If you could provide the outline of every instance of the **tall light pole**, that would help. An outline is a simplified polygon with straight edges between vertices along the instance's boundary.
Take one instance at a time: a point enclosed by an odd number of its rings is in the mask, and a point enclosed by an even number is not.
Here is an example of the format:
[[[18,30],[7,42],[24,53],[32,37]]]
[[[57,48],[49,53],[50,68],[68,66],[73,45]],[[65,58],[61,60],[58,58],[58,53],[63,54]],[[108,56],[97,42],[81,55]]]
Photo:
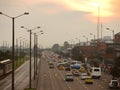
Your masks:
[[[92,35],[94,38],[94,45],[95,43],[95,35],[92,33],[89,34]]]
[[[78,40],[78,44],[80,47],[80,39],[78,38],[75,39]]]
[[[28,30],[28,31],[30,34],[30,47],[29,45],[30,51],[30,59],[29,72],[29,87],[31,90],[31,37],[32,31],[40,28],[41,27],[32,28],[34,29],[29,29],[23,26],[20,27],[23,28],[27,30]]]
[[[35,79],[35,70],[36,72],[35,67],[36,53],[36,33],[34,33],[34,81]]]
[[[7,17],[12,19],[12,90],[14,90],[14,48],[15,34],[15,28],[14,30],[15,26],[14,28],[15,22],[14,24],[15,19],[19,17],[24,15],[28,15],[30,13],[26,12],[24,13],[15,17],[12,17],[8,15],[1,12],[0,13],[1,14]]]
[[[44,34],[42,30],[41,29],[40,34],[37,34],[36,37],[36,47],[37,45],[36,54],[36,76],[37,74],[37,66],[38,68],[37,64],[38,52],[38,36],[42,34]]]
[[[114,42],[115,37],[114,39],[115,34],[114,36],[114,30],[110,29],[111,28],[106,28],[106,30],[112,31],[113,37],[113,45],[114,53],[114,57],[113,57],[115,61],[116,56],[115,47],[116,49],[115,44],[115,40]]]
[[[19,55],[18,44],[18,39],[21,39],[23,37],[20,37],[16,39],[16,55],[17,65],[18,67],[18,59]],[[21,47],[21,42],[20,44],[20,49]]]
[[[84,34],[83,36],[85,39],[86,37],[87,44],[88,46],[88,36],[87,38]]]
[[[37,41],[38,35],[35,34],[39,33],[43,31],[38,31],[40,32],[35,32],[34,35],[34,81],[35,79],[35,75],[37,72],[37,67],[36,69],[37,66],[37,62],[36,64],[37,60]]]
[[[109,29],[111,28],[106,28],[106,30],[112,31],[113,37],[113,43],[114,41],[114,30]]]
[[[21,58],[21,63],[22,62],[24,62],[24,58],[23,56],[25,55],[24,51],[25,45],[25,40],[27,39],[23,38],[22,37],[22,42],[21,53],[21,57],[22,59],[23,57],[23,61]]]
[[[97,23],[97,43],[99,40],[99,35],[100,29],[99,31],[100,25],[100,6],[99,4],[97,10],[98,8],[98,10]]]

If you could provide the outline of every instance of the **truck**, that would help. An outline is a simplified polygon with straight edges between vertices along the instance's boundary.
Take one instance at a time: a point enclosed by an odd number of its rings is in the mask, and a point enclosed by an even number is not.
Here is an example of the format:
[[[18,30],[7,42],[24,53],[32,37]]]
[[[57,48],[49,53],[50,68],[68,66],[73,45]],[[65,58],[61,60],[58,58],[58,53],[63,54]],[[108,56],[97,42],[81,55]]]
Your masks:
[[[109,88],[119,88],[119,84],[118,80],[111,80],[109,84]]]
[[[101,68],[99,67],[92,67],[90,71],[90,74],[92,78],[100,78],[101,76]]]

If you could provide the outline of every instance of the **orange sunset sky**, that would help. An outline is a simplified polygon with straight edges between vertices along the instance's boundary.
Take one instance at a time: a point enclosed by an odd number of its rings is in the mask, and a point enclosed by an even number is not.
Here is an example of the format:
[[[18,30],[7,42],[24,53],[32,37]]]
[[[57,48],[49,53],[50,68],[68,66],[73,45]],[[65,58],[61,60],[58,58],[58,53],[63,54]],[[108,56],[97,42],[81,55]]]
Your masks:
[[[102,28],[104,36],[109,35],[107,36],[112,36],[112,34],[110,31],[106,31],[105,28],[109,27],[113,30],[114,29],[116,33],[120,32],[120,24],[119,26],[120,20],[120,0],[0,0],[0,11],[5,13],[11,16],[15,16],[20,14],[24,12],[29,12],[30,14],[31,15],[21,17],[17,19],[15,24],[16,24],[15,28],[16,38],[20,37],[21,35],[26,37],[27,39],[29,36],[27,31],[19,29],[21,25],[23,25],[29,28],[33,28],[40,25],[45,34],[40,36],[41,37],[40,42],[43,47],[49,47],[53,45],[54,43],[58,43],[62,45],[64,41],[74,40],[76,42],[75,38],[79,38],[82,42],[86,40],[81,36],[85,35],[88,36],[89,40],[93,38],[88,34],[93,32],[96,36],[97,32],[96,28],[97,26],[97,21],[98,13],[99,11],[100,22],[103,26]],[[0,33],[3,35],[7,34],[7,37],[3,36],[0,37],[0,38],[1,43],[4,39],[7,42],[11,41],[9,40],[11,36],[11,20],[4,16],[0,16]]]

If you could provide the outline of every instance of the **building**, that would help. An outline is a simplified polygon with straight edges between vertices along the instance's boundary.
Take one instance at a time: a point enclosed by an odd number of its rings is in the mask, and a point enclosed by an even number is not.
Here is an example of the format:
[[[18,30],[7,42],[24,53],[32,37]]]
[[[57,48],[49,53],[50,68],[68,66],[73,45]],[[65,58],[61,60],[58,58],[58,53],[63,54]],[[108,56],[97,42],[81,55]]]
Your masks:
[[[115,35],[115,41],[114,39],[115,42],[120,43],[120,32],[116,34]]]
[[[115,48],[115,53],[116,57],[120,57],[120,32],[116,34],[115,33],[115,37],[114,42],[116,43]]]

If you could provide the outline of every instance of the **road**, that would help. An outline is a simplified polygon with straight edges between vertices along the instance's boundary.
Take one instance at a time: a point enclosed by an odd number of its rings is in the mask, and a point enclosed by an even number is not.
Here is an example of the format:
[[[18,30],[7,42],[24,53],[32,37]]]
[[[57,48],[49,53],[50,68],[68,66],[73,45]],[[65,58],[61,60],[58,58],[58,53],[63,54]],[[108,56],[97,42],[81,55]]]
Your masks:
[[[39,69],[37,79],[37,85],[36,83],[37,90],[109,90],[108,85],[109,79],[110,81],[111,76],[107,74],[102,74],[102,77],[99,79],[94,79],[94,83],[92,84],[85,84],[85,81],[83,80],[81,80],[80,76],[78,77],[74,77],[74,81],[72,82],[67,82],[63,79],[65,79],[65,73],[67,73],[63,70],[58,70],[56,66],[56,62],[54,63],[55,67],[56,68],[51,68],[51,69],[49,68],[47,60],[49,58],[44,58],[40,60],[39,67],[38,67]],[[15,90],[24,90],[24,88],[28,86],[29,82],[29,61],[27,61],[27,62],[23,64],[20,68],[15,71]],[[11,90],[11,75],[8,76],[8,77],[0,81],[0,90]],[[32,79],[33,77],[33,67],[32,69]],[[33,66],[33,58],[32,60],[32,68]]]
[[[15,90],[24,90],[24,88],[28,86],[29,82],[29,60],[27,61],[22,65],[15,71]],[[13,76],[9,75],[8,76],[0,81],[0,90],[11,90],[11,81],[12,83],[11,78]],[[32,79],[33,77],[33,67],[32,69]],[[33,58],[32,60],[32,68],[33,66]]]
[[[67,82],[64,80],[65,76],[65,72],[63,69],[62,71],[57,69],[56,65],[54,69],[51,68],[51,70],[48,66],[47,60],[46,59],[42,59],[41,62],[39,69],[39,73],[37,86],[37,90],[109,90],[108,85],[109,79],[110,81],[111,76],[107,74],[102,74],[102,77],[99,79],[94,79],[94,83],[92,84],[85,84],[85,81],[80,79],[80,75],[79,77],[74,77],[74,81],[72,82]]]

